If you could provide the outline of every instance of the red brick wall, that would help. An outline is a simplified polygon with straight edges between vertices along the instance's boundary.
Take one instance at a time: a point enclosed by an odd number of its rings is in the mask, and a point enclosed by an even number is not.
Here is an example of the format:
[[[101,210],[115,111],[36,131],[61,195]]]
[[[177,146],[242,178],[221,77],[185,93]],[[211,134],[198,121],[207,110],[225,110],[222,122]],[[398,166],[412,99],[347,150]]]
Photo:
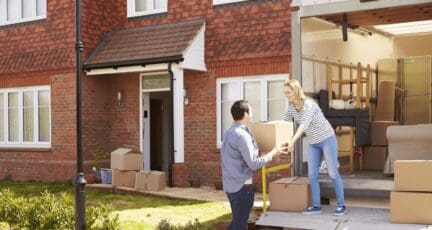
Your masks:
[[[47,18],[39,21],[25,23],[5,26],[0,26],[0,73],[15,73],[27,71],[55,69],[70,67],[74,66],[74,59],[75,55],[74,50],[74,27],[74,1],[47,1]]]
[[[82,3],[84,58],[97,46],[107,32],[116,29],[144,26],[196,19],[206,18],[206,63],[209,71],[204,73],[185,71],[185,87],[189,92],[190,104],[185,107],[185,157],[190,179],[198,179],[205,185],[212,185],[220,179],[220,160],[219,151],[216,147],[216,79],[220,77],[242,76],[264,74],[289,73],[290,53],[290,0],[252,0],[231,5],[213,6],[211,0],[189,0],[169,1],[168,13],[164,14],[128,19],[126,15],[126,0],[84,0]],[[17,180],[32,179],[55,181],[73,177],[75,169],[75,79],[74,70],[56,73],[47,70],[73,67],[75,55],[74,48],[74,1],[48,1],[48,15],[46,20],[25,24],[0,28],[0,87],[13,87],[25,85],[51,84],[52,100],[52,151],[33,153],[4,151],[8,156],[0,155],[0,177],[10,176]],[[139,93],[137,87],[139,83],[138,74],[122,74],[102,77],[94,77],[84,76],[83,104],[84,148],[87,168],[92,165],[91,156],[98,149],[109,151],[120,146],[124,146],[139,150]],[[116,94],[119,89],[123,91],[123,102],[121,106],[117,106]],[[41,173],[29,176],[27,169]],[[46,70],[36,74],[34,70]],[[10,157],[10,161],[3,160]]]
[[[98,13],[98,9],[103,9],[114,3],[107,1],[101,2],[96,1],[85,3],[88,8],[85,12],[85,42],[87,51],[93,49],[102,38],[103,34],[111,29],[140,27],[196,19],[206,18],[205,49],[205,55],[208,72],[204,73],[189,71],[185,72],[185,86],[188,90],[190,103],[185,109],[185,164],[190,167],[189,177],[194,180],[198,179],[205,185],[212,185],[220,179],[220,154],[216,146],[216,91],[216,79],[220,77],[240,76],[283,73],[288,73],[291,53],[290,40],[290,0],[249,1],[231,5],[213,6],[212,0],[183,0],[181,1],[170,1],[168,5],[168,13],[128,19],[126,15],[126,1],[115,1],[116,8],[111,8],[109,15]],[[112,108],[112,131],[110,145],[116,145],[127,144],[139,148],[139,111],[129,107],[138,105],[139,95],[129,101],[135,105],[124,104],[128,109]],[[117,86],[130,82],[120,78],[113,80],[110,94],[114,95]],[[140,79],[130,78],[130,80],[137,81]],[[185,179],[178,177],[180,181]]]
[[[27,150],[7,148],[0,148],[0,179],[7,178],[15,180],[67,181],[72,179],[75,174],[76,166],[76,121],[75,104],[76,100],[75,96],[75,86],[73,69],[61,69],[63,70],[38,71],[10,74],[0,74],[0,87],[5,88],[44,85],[50,85],[51,89],[51,149],[40,150],[32,149]]]

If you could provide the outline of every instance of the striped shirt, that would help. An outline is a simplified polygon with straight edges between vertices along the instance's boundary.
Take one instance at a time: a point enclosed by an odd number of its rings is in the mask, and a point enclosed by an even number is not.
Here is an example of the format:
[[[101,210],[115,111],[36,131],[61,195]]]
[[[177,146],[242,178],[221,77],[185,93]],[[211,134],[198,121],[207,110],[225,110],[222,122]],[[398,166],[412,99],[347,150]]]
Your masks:
[[[292,121],[292,118],[297,123],[305,130],[306,136],[310,144],[314,144],[319,143],[329,138],[334,135],[334,131],[332,127],[323,114],[320,108],[315,102],[310,99],[305,99],[303,106],[298,112],[293,103],[289,103],[287,110],[285,111],[284,118],[285,121]]]

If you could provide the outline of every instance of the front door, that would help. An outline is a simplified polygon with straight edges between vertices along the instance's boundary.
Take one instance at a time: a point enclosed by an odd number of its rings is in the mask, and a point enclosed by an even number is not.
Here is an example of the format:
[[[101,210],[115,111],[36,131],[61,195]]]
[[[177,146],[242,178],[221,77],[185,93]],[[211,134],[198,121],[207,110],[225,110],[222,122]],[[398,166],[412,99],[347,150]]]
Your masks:
[[[150,156],[150,163],[151,161],[150,169],[152,170],[163,171],[163,160],[164,156],[163,147],[163,139],[164,139],[163,135],[164,131],[163,126],[163,118],[164,104],[162,100],[158,99],[150,99],[150,110],[152,111],[152,115],[150,120],[151,124],[150,133],[150,138],[151,142],[150,149],[151,149]]]

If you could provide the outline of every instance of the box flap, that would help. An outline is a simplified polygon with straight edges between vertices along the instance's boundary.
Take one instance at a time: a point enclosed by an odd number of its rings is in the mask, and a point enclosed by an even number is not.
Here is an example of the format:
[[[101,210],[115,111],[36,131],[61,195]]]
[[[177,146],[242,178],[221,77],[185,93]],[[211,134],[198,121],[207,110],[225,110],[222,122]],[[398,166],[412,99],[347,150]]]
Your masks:
[[[289,177],[285,178],[282,178],[278,180],[277,180],[270,183],[279,184],[307,184],[309,183],[307,178],[303,177]]]
[[[122,148],[118,148],[110,153],[112,154],[110,155],[123,155],[131,153],[132,149]]]

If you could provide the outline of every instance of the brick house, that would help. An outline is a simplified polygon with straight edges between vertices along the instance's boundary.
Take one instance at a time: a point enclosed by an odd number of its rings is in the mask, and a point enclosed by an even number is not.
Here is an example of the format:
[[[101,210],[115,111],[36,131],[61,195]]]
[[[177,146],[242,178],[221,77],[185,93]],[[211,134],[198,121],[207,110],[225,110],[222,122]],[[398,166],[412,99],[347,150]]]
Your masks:
[[[213,186],[220,181],[220,145],[222,133],[232,123],[229,108],[234,100],[244,98],[252,104],[256,120],[269,120],[280,119],[285,103],[282,90],[283,81],[289,77],[291,57],[290,0],[162,0],[158,1],[142,0],[82,0],[82,34],[84,46],[83,59],[83,139],[86,171],[94,165],[92,158],[96,151],[110,151],[119,147],[129,147],[144,154],[144,168],[169,172],[170,183],[175,186],[189,186],[189,181],[198,181],[203,185]],[[61,181],[71,180],[76,174],[76,146],[75,17],[74,1],[36,0],[22,1],[0,0],[0,177],[15,180]]]

